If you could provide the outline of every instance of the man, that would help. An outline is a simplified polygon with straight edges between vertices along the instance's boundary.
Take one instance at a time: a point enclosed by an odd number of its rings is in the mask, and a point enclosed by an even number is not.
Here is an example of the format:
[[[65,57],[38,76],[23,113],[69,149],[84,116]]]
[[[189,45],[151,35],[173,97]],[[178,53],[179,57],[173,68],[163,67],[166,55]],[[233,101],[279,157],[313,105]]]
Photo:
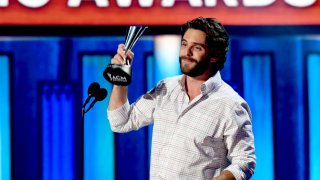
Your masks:
[[[129,105],[127,98],[127,87],[114,86],[109,103],[108,116],[113,132],[128,132],[153,123],[152,155],[151,160],[150,179],[164,179],[168,180],[183,179],[213,179],[217,180],[248,179],[252,176],[255,166],[255,154],[250,111],[246,102],[228,85],[222,80],[219,72],[223,67],[228,49],[228,35],[224,28],[216,19],[199,17],[182,25],[182,36],[180,52],[180,65],[183,75],[165,79],[159,82],[155,88],[145,94],[133,104]],[[133,54],[130,50],[125,56],[123,43],[118,48],[117,54],[112,59],[112,64],[123,64],[126,58],[133,60]]]

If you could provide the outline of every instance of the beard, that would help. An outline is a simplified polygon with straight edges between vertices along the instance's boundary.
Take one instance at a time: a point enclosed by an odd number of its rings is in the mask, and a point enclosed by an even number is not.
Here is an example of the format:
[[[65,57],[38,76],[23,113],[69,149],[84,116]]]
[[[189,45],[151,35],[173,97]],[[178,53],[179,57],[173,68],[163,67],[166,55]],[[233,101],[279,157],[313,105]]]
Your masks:
[[[210,68],[210,58],[206,58],[200,61],[198,61],[195,59],[188,57],[184,56],[180,56],[179,60],[180,64],[180,68],[182,73],[188,76],[192,77],[196,77],[203,74],[204,73]],[[191,64],[187,65],[183,65],[183,59],[187,59],[188,60],[193,64],[196,64],[191,66]]]

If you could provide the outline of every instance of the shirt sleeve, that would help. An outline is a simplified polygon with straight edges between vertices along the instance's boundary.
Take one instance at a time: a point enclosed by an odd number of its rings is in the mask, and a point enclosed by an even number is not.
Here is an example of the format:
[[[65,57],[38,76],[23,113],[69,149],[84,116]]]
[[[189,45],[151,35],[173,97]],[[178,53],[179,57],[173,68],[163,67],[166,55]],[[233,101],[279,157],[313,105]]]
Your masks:
[[[158,86],[157,86],[142,96],[134,103],[130,105],[128,99],[125,104],[117,109],[113,110],[108,110],[107,113],[111,128],[114,132],[128,132],[134,130],[136,130],[140,128],[150,124],[153,123],[153,114],[156,104],[157,99],[160,94],[161,91],[158,90]]]
[[[235,176],[236,180],[243,180],[250,179],[253,174],[254,174],[254,170],[256,165],[256,160],[254,144],[254,138],[252,130],[251,113],[246,102],[236,105],[232,111],[230,121],[228,121],[227,126],[225,133],[225,139],[228,152],[227,156],[231,163],[225,170],[229,171]]]

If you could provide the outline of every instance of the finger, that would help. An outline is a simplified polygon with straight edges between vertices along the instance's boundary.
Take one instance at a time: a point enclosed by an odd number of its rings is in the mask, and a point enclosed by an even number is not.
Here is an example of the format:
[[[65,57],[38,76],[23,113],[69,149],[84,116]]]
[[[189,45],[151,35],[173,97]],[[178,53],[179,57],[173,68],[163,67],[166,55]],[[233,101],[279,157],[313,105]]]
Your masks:
[[[125,59],[126,58],[125,49],[125,45],[124,44],[120,44],[118,45],[117,54],[118,54],[123,58],[121,59]]]
[[[124,64],[124,61],[122,57],[118,54],[117,54],[112,58],[111,63],[114,64]]]
[[[118,45],[118,48],[125,50],[125,45],[121,43],[121,44]]]
[[[127,53],[127,59],[129,59],[130,64],[131,64],[134,58],[134,54],[130,49]]]

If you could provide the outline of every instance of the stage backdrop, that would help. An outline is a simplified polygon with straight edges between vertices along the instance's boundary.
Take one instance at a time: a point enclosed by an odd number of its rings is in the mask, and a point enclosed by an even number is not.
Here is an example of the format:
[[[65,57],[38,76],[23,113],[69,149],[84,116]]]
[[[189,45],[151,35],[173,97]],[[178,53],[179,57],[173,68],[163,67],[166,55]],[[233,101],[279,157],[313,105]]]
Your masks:
[[[84,121],[81,120],[81,106],[87,95],[87,89],[91,82],[98,82],[110,92],[112,86],[102,77],[102,72],[115,52],[118,43],[122,42],[125,37],[93,37],[25,38],[21,37],[0,39],[0,61],[1,97],[0,101],[1,145],[0,164],[2,180],[38,179],[49,180],[71,180],[82,179],[86,180],[125,179],[148,180],[152,126],[126,134],[113,133],[110,129],[106,113],[109,95],[103,102],[98,102],[92,110],[86,114]],[[320,171],[318,151],[320,139],[319,130],[319,87],[320,51],[319,38],[313,37],[249,37],[233,36],[227,62],[222,72],[223,78],[239,92],[249,103],[253,113],[253,127],[257,156],[257,167],[253,180],[280,180],[284,179],[299,180],[317,180]],[[164,35],[160,36],[143,37],[134,48],[136,58],[133,65],[133,82],[129,87],[129,100],[132,102],[162,79],[179,73],[178,55],[180,38],[176,35]]]
[[[113,36],[106,34],[100,37],[91,32],[100,28],[119,28],[124,25],[141,24],[153,26],[164,26],[157,31],[177,32],[171,28],[197,16],[218,18],[231,31],[230,49],[227,62],[222,72],[223,78],[247,100],[252,110],[253,118],[253,128],[257,153],[257,167],[253,180],[280,180],[284,179],[299,180],[317,180],[320,175],[320,157],[317,152],[320,147],[319,79],[320,73],[320,27],[320,2],[316,0],[220,0],[186,0],[182,1],[166,0],[40,0],[0,0],[0,180],[61,180],[103,180],[107,179],[128,180],[148,180],[152,126],[126,134],[111,133],[106,113],[109,95],[103,102],[98,102],[82,122],[81,117],[81,106],[87,95],[87,88],[94,80],[111,92],[111,85],[103,79],[102,72],[116,52],[117,44],[123,42],[124,34],[112,31]],[[133,49],[136,55],[133,67],[133,82],[130,86],[129,100],[132,102],[162,79],[179,73],[178,56],[180,39],[179,35],[156,35],[142,37]],[[44,29],[57,36],[44,37],[39,35],[29,36],[25,29],[38,32]],[[85,26],[87,37],[77,37],[72,35]],[[298,25],[293,28],[288,28],[284,25]],[[60,32],[53,32],[59,26]],[[312,34],[307,33],[313,28]]]

